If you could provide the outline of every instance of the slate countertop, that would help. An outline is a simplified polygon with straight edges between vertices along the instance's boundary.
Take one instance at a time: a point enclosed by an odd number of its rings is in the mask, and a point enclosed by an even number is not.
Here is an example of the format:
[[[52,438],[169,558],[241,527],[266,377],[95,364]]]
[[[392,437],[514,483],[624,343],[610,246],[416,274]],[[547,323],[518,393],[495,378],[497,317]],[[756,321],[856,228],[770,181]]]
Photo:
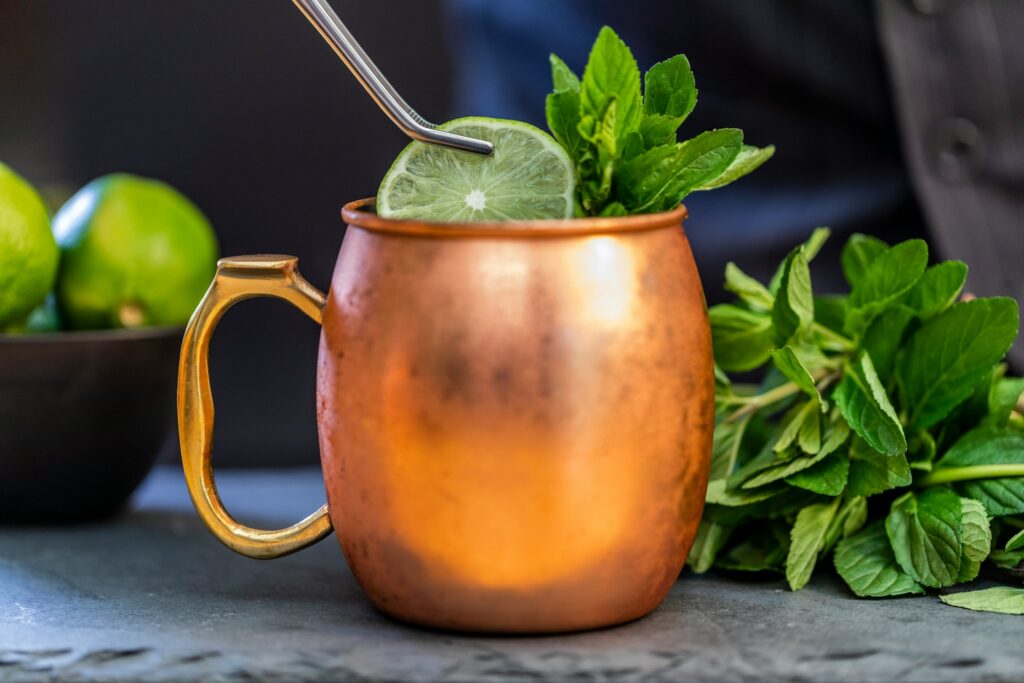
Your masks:
[[[805,591],[790,594],[778,580],[743,582],[684,574],[662,606],[649,617],[622,627],[569,636],[497,638],[466,637],[411,628],[382,617],[365,600],[333,538],[303,552],[267,563],[239,557],[217,543],[195,518],[178,469],[164,466],[154,472],[137,496],[133,511],[109,522],[68,528],[0,528],[0,681],[467,681],[878,681],[1014,681],[1024,679],[1024,618],[976,613],[944,606],[934,597],[875,601],[854,599],[831,575],[818,576]],[[229,508],[243,521],[268,525],[291,524],[324,501],[320,475],[316,470],[224,471],[217,479]]]

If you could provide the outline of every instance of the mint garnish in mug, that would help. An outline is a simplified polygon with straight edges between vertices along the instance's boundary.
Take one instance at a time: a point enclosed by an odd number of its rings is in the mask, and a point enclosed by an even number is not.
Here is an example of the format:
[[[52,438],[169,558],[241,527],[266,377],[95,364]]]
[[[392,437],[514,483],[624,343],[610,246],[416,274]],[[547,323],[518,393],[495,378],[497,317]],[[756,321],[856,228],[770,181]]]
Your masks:
[[[558,56],[550,55],[554,91],[546,99],[546,118],[554,139],[539,129],[521,122],[472,116],[447,123],[442,128],[493,142],[496,150],[487,157],[418,142],[406,146],[379,186],[377,209],[381,216],[439,221],[490,221],[642,214],[670,210],[691,192],[719,188],[755,170],[773,154],[774,147],[759,148],[744,145],[742,131],[731,128],[712,130],[680,143],[676,134],[698,100],[694,77],[684,54],[655,64],[644,76],[642,93],[640,71],[630,50],[611,28],[604,27],[597,37],[581,80]]]

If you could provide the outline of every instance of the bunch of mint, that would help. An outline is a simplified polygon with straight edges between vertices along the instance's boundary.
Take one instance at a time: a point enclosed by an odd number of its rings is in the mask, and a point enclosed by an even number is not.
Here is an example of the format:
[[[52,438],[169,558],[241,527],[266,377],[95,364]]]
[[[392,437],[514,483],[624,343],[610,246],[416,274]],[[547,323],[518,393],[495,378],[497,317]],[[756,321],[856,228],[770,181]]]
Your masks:
[[[556,55],[550,55],[554,90],[546,99],[546,115],[549,129],[573,161],[577,176],[575,211],[577,216],[616,216],[664,211],[673,208],[692,191],[719,188],[755,170],[775,153],[772,146],[761,149],[743,144],[742,130],[728,128],[709,131],[683,142],[677,142],[677,131],[695,106],[698,96],[688,59],[681,54],[654,65],[644,76],[644,90],[641,94],[640,72],[631,51],[610,27],[602,28],[589,56],[582,80]]]
[[[870,236],[853,235],[842,250],[841,265],[850,289],[849,295],[813,296],[809,265],[830,233],[818,228],[806,243],[792,250],[766,287],[729,263],[724,284],[739,300],[710,308],[716,368],[716,423],[707,508],[687,564],[699,573],[714,567],[729,570],[782,572],[794,591],[806,586],[817,564],[831,555],[837,572],[857,596],[876,597],[923,593],[975,580],[986,560],[1004,577],[1024,579],[1024,379],[1006,377],[1002,361],[1018,333],[1018,305],[1013,299],[960,296],[968,270],[964,262],[948,261],[929,266],[927,244],[915,239],[892,246]],[[944,602],[969,609],[1024,614],[1024,588],[1007,586],[939,595]],[[747,372],[768,366],[760,385],[731,383],[724,371]]]

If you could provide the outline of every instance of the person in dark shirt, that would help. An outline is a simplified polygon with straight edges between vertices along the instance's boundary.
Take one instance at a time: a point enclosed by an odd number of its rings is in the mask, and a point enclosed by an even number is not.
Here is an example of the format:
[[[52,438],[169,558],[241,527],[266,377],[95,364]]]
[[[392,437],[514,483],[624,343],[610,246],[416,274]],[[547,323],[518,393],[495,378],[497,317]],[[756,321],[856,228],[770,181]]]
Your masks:
[[[749,272],[766,279],[789,250],[819,225],[831,226],[834,238],[814,268],[815,288],[825,293],[843,288],[836,254],[849,234],[864,231],[892,243],[915,236],[927,237],[937,258],[960,258],[972,267],[967,289],[976,294],[1024,297],[1024,45],[1024,3],[989,0],[849,0],[759,0],[739,3],[716,0],[515,0],[448,0],[452,44],[455,51],[457,112],[522,119],[544,127],[543,101],[549,87],[547,54],[554,51],[579,71],[602,24],[611,25],[632,48],[642,70],[681,51],[690,58],[699,91],[697,107],[680,132],[687,137],[712,127],[742,127],[749,145],[776,144],[777,155],[761,170],[726,189],[687,197],[690,216],[686,226],[711,302],[723,298],[720,282],[726,261],[735,261]],[[1024,361],[1020,344],[1013,353],[1017,366]]]

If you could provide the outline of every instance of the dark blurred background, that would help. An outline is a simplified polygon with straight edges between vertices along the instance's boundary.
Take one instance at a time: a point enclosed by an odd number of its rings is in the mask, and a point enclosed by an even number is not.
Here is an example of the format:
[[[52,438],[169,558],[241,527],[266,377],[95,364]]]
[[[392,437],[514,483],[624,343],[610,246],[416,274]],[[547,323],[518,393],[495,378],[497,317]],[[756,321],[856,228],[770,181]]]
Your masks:
[[[730,188],[686,199],[692,216],[686,225],[711,302],[722,299],[721,274],[727,259],[762,277],[816,225],[831,225],[837,235],[815,265],[815,286],[822,292],[839,288],[838,248],[853,230],[876,234],[889,241],[924,235],[941,257],[962,257],[973,267],[969,287],[980,294],[1022,295],[1024,163],[1024,4],[1015,0],[675,0],[423,0],[334,0],[336,11],[408,101],[433,122],[470,114],[517,118],[543,125],[543,98],[549,87],[547,53],[555,51],[580,72],[599,26],[611,24],[634,50],[642,69],[682,51],[688,55],[696,73],[700,102],[681,132],[688,137],[711,127],[738,126],[752,145],[777,144],[777,155],[764,170]],[[166,180],[197,202],[216,227],[223,255],[268,252],[295,253],[308,280],[326,288],[344,232],[338,212],[343,202],[370,194],[406,140],[384,117],[289,0],[0,0],[0,158],[56,198],[107,172],[126,171]],[[241,306],[225,319],[213,341],[212,361],[217,408],[216,463],[245,465],[309,463],[317,461],[314,392],[318,329],[285,305],[262,300]]]

